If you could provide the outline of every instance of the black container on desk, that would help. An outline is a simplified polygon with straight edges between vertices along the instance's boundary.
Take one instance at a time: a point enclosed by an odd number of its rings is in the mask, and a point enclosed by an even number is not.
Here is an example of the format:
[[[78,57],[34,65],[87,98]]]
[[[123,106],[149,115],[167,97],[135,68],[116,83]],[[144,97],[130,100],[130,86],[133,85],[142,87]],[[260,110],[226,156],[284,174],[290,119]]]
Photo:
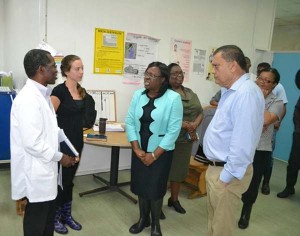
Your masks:
[[[106,124],[107,118],[100,118],[99,121],[99,134],[101,135],[105,135],[106,129]]]

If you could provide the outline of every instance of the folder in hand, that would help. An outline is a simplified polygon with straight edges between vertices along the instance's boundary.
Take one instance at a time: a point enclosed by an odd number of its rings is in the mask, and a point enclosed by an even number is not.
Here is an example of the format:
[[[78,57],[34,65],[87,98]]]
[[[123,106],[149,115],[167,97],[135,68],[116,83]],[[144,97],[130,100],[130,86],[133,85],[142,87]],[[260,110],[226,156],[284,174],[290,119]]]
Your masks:
[[[65,142],[70,149],[73,153],[75,156],[79,156],[79,154],[73,145],[67,137],[62,129],[61,128],[58,132],[58,141],[61,142]]]

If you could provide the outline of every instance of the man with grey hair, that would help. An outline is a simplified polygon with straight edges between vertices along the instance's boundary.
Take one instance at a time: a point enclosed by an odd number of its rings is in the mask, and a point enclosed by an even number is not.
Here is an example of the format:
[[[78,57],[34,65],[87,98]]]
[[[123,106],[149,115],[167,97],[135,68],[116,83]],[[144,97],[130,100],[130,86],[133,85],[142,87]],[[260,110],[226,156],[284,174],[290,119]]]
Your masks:
[[[254,82],[250,80],[246,72],[246,62],[245,57],[240,48],[234,45],[226,45],[217,49],[213,54],[212,69],[215,78],[215,82],[221,86],[221,97],[215,114],[206,131],[204,138],[204,152],[209,160],[209,167],[206,174],[207,190],[208,224],[208,235],[218,236],[233,235],[236,224],[237,211],[242,193],[246,191],[250,183],[253,171],[252,166],[255,149],[258,143],[262,131],[264,110],[264,98],[262,92]]]

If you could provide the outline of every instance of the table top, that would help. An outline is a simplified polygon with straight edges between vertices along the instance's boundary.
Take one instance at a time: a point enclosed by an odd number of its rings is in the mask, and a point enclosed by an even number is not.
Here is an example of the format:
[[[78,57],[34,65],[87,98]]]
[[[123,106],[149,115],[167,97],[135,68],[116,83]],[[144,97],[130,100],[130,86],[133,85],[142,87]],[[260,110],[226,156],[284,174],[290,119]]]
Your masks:
[[[100,141],[96,140],[94,141],[86,140],[86,137],[84,137],[84,143],[92,145],[101,146],[109,146],[107,147],[116,146],[126,148],[130,148],[131,146],[127,139],[126,132],[106,132],[105,134],[107,137],[107,141]],[[84,134],[93,133],[97,133],[99,132],[92,130],[94,129],[89,129],[85,131],[84,130]]]

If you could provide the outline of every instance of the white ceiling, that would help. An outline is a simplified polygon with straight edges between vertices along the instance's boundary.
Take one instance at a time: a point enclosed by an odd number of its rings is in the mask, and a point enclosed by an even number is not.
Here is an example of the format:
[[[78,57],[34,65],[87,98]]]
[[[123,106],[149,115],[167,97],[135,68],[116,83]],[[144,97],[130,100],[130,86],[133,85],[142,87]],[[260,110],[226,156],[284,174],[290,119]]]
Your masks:
[[[274,21],[275,26],[280,26],[295,25],[299,25],[300,27],[300,0],[277,0],[277,7],[276,11],[275,22]]]

